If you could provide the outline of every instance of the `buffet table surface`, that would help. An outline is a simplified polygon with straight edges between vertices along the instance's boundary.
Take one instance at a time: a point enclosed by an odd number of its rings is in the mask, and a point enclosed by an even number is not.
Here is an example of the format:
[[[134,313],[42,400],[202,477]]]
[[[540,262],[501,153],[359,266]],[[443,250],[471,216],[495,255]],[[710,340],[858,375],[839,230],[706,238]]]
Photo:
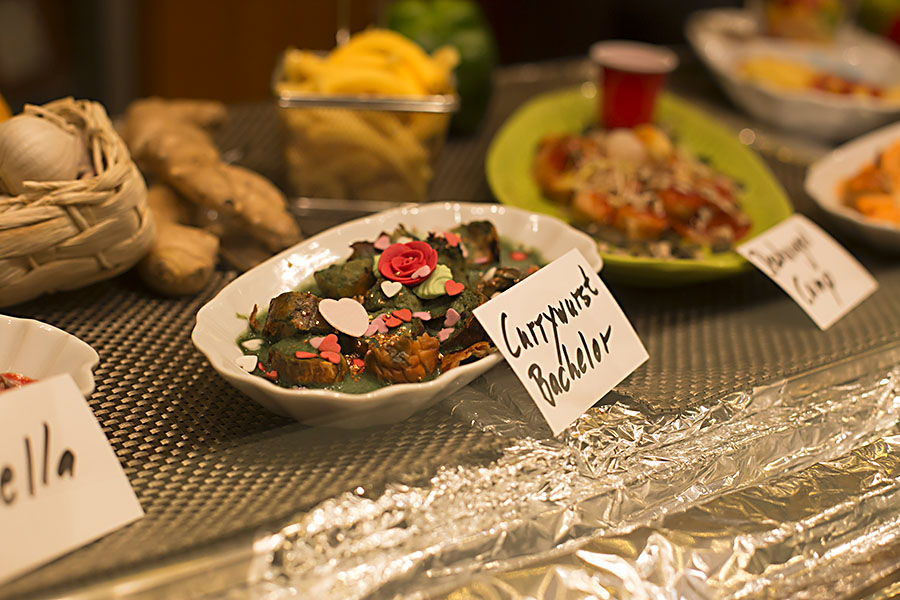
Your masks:
[[[900,465],[894,438],[894,368],[900,365],[900,267],[895,259],[839,238],[877,278],[881,289],[827,331],[820,331],[783,292],[759,272],[687,287],[652,290],[609,284],[651,355],[648,363],[617,387],[596,411],[555,441],[542,430],[504,364],[473,384],[473,390],[394,425],[354,431],[307,427],[271,413],[237,391],[215,373],[189,340],[197,310],[238,274],[223,267],[201,295],[173,300],[149,293],[133,275],[8,308],[3,312],[48,322],[88,342],[100,355],[91,407],[118,456],[147,516],[0,588],[0,598],[47,597],[287,597],[321,584],[322,597],[440,596],[467,597],[586,597],[604,588],[615,597],[677,586],[688,597],[779,597],[831,588],[838,596],[889,597],[899,544],[893,543],[896,498],[885,486],[894,485]],[[303,555],[302,539],[315,513],[326,519],[349,507],[376,506],[403,493],[429,492],[489,472],[527,447],[529,455],[546,450],[545,473],[564,473],[551,462],[565,455],[569,489],[541,490],[543,507],[555,510],[544,532],[532,517],[541,513],[479,509],[479,525],[458,535],[454,548],[436,543],[417,549],[415,538],[393,544],[384,532],[421,527],[427,515],[412,510],[389,525],[360,518],[332,531],[323,553]],[[704,436],[761,400],[774,386],[817,415],[800,418],[798,410],[762,431],[757,413],[744,422],[752,431],[707,469],[689,469],[689,460],[670,479],[673,495],[647,492],[637,504],[591,505],[590,486],[622,469],[596,446],[616,436],[624,457],[651,451],[637,439],[652,432],[677,432],[685,457],[691,456],[690,436],[698,438],[695,457],[733,442]],[[432,200],[492,201],[483,162],[493,135],[516,108],[538,93],[583,82],[590,74],[582,60],[511,66],[498,72],[489,113],[477,135],[449,139],[438,162]],[[821,144],[782,136],[738,113],[691,56],[684,52],[682,66],[669,87],[736,131],[752,128],[754,143],[800,212],[819,217],[801,187],[806,165],[829,148]],[[282,138],[275,104],[235,105],[218,141],[228,157],[283,184]],[[370,210],[369,205],[293,201],[306,235]],[[882,511],[847,513],[840,522],[824,519],[849,500],[858,508],[877,496]],[[450,503],[427,514],[432,521],[469,518],[465,509]],[[759,542],[738,561],[735,547],[764,530],[780,540]],[[885,396],[865,411],[845,412],[835,390],[861,403]],[[612,426],[606,412],[614,399],[623,419],[640,419],[641,427]],[[376,551],[392,559],[375,574],[359,575]],[[732,571],[695,562],[714,555],[737,560]],[[689,568],[663,573],[700,546],[709,552],[691,554],[696,580]],[[662,435],[652,450],[660,461],[673,461]],[[646,558],[656,552],[677,557],[647,567]],[[764,403],[775,413],[791,404],[780,397]],[[619,481],[621,495],[631,494],[636,483]],[[830,580],[820,573],[824,566],[834,569]],[[630,581],[616,565],[644,582]],[[657,484],[648,474],[643,491]]]

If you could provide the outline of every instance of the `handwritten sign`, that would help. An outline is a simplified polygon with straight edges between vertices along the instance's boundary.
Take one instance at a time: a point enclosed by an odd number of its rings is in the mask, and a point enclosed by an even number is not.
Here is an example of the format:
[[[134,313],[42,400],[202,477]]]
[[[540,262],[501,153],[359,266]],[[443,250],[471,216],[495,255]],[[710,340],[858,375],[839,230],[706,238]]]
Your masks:
[[[646,350],[616,301],[576,248],[554,261],[507,291],[475,309],[475,315],[537,404],[555,436],[649,358]]]
[[[143,516],[143,512],[117,458],[89,407],[70,376],[60,375],[43,381],[0,393],[0,550],[0,583],[85,544]]]
[[[737,248],[738,252],[768,276],[791,296],[823,331],[829,327],[875,291],[878,286],[876,281],[862,265],[828,234],[803,215],[794,215]]]

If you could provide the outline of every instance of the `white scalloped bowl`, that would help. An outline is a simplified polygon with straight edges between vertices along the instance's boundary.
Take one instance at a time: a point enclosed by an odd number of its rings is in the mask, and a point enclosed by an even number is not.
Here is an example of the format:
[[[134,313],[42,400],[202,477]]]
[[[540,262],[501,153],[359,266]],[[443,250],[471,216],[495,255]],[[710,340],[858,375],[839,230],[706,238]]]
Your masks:
[[[72,377],[82,394],[86,397],[90,396],[95,386],[92,369],[99,363],[98,353],[87,344],[76,337],[58,328],[36,320],[0,315],[0,372],[15,372],[37,380],[42,380],[52,376],[67,373]]]
[[[900,101],[835,94],[813,90],[805,91],[786,90],[747,80],[739,74],[739,64],[750,57],[769,56],[819,65],[837,73],[847,73],[860,80],[890,84],[900,83],[900,52],[888,41],[854,27],[844,28],[831,45],[809,44],[776,39],[758,35],[756,21],[748,11],[729,8],[717,8],[695,12],[689,17],[685,30],[686,36],[694,50],[715,76],[723,89],[733,102],[758,119],[812,138],[831,141],[844,140],[875,128],[900,116]]]
[[[398,422],[470,383],[475,378],[503,360],[497,351],[474,362],[460,366],[424,383],[394,384],[364,394],[355,394],[319,389],[287,389],[242,370],[236,362],[243,354],[236,341],[247,328],[246,318],[255,304],[266,308],[271,298],[285,291],[296,289],[309,280],[315,271],[349,256],[351,242],[376,238],[382,230],[391,230],[399,224],[424,232],[434,228],[446,229],[474,220],[490,220],[503,238],[537,249],[548,262],[577,247],[598,272],[603,265],[593,239],[555,218],[511,207],[485,203],[442,203],[400,207],[340,225],[297,244],[248,271],[223,288],[214,298],[200,309],[192,336],[193,343],[207,358],[214,369],[233,386],[271,411],[305,423],[347,428],[358,428]]]
[[[843,203],[838,192],[840,184],[857,173],[865,166],[872,163],[878,155],[890,145],[900,139],[900,121],[842,145],[818,160],[809,167],[804,184],[805,190],[838,229],[858,240],[885,251],[897,254],[900,250],[900,227],[869,218]]]

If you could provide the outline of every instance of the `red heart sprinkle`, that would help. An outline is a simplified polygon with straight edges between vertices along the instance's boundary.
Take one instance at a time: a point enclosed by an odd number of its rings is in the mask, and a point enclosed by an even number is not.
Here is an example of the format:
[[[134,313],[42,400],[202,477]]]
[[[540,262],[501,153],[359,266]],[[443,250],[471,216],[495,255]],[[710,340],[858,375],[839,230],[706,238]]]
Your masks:
[[[354,358],[353,361],[354,366],[358,368],[359,369],[363,369],[365,366],[365,361],[359,358]]]
[[[405,308],[403,309],[396,310],[392,312],[393,316],[405,322],[410,322],[412,317],[412,313],[410,309]]]
[[[514,251],[510,253],[510,258],[515,261],[523,261],[527,259],[527,254],[523,252],[519,251]]]
[[[465,287],[465,285],[461,283],[456,282],[452,280],[446,281],[444,286],[446,291],[448,295],[453,296],[457,295],[461,293]]]
[[[339,353],[330,351],[324,351],[319,353],[321,358],[329,361],[334,364],[339,364],[341,357]]]
[[[315,353],[303,351],[296,351],[295,354],[296,358],[301,359],[305,359],[314,358],[317,356]]]
[[[389,327],[396,327],[402,324],[401,320],[397,318],[392,316],[388,316],[383,319],[384,324]]]
[[[460,242],[460,237],[452,232],[444,232],[444,236],[450,247],[456,247]]]
[[[322,341],[318,347],[319,352],[321,353],[324,351],[336,353],[341,353],[341,348],[338,343],[338,339],[336,334],[328,334]]]

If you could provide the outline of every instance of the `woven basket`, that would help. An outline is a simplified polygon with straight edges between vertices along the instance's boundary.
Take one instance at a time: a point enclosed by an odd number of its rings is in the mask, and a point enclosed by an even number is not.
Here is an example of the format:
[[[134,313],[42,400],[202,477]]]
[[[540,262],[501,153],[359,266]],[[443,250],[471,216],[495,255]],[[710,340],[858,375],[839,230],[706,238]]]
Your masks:
[[[142,176],[132,161],[126,146],[113,127],[103,106],[95,102],[65,98],[40,106],[26,106],[24,112],[78,128],[85,138],[96,175],[68,181],[26,182],[24,193],[13,197],[0,196],[0,307],[16,304],[50,292],[77,288],[112,277],[130,268],[149,250],[154,238],[154,228],[146,197],[146,187]]]

